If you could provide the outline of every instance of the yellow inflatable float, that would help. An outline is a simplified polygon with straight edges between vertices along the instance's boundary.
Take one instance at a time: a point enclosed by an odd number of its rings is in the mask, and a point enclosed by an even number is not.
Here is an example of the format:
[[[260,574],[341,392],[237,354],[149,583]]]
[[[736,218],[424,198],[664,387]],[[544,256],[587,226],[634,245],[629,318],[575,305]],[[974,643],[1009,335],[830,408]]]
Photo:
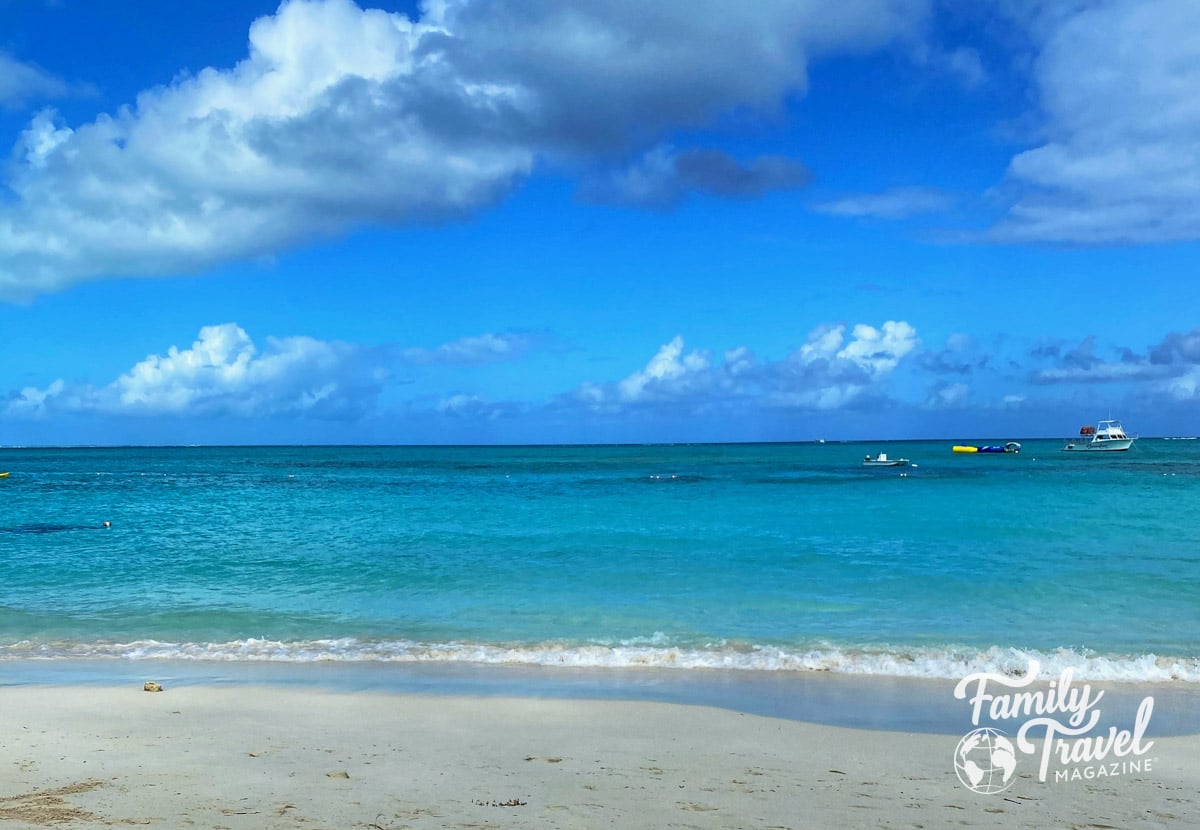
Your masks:
[[[1003,445],[989,445],[981,446],[955,445],[951,448],[954,453],[965,453],[969,454],[978,453],[1020,453],[1021,446],[1018,442],[1010,441]]]

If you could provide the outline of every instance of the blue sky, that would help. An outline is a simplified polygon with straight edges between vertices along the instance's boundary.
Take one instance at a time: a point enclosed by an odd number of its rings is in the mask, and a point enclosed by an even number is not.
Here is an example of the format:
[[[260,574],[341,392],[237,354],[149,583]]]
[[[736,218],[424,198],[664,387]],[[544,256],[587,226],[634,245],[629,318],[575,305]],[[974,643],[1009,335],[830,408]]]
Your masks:
[[[765,0],[751,4],[649,0],[456,0],[358,5],[348,0],[120,2],[0,0],[0,140],[9,148],[0,175],[0,444],[633,442],[1064,436],[1111,412],[1144,436],[1200,433],[1200,143],[1200,5],[1188,0],[1085,2],[882,0]]]

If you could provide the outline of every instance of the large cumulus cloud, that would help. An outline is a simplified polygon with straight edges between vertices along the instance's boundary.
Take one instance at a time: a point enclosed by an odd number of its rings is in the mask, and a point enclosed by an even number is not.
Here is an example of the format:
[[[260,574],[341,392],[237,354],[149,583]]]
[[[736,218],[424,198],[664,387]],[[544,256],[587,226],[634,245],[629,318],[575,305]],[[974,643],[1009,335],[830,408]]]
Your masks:
[[[241,326],[230,323],[203,327],[190,348],[170,347],[165,354],[147,356],[106,386],[69,385],[59,378],[44,389],[29,387],[11,395],[2,412],[12,417],[34,417],[73,412],[145,416],[184,415],[248,417],[301,416],[328,419],[357,419],[368,413],[389,376],[384,353],[364,347],[306,337],[269,338],[261,351]]]
[[[32,119],[18,141],[6,181],[11,196],[0,209],[0,300],[22,299],[107,275],[156,275],[200,270],[224,260],[261,255],[364,224],[440,221],[475,211],[500,199],[539,164],[617,157],[652,146],[670,129],[704,125],[731,109],[769,112],[806,87],[806,62],[815,54],[874,47],[908,30],[928,13],[928,0],[766,0],[736,9],[714,0],[683,4],[668,0],[475,2],[455,0],[427,3],[417,19],[360,7],[349,0],[286,0],[276,13],[252,23],[246,59],[229,69],[212,68],[142,93],[134,104],[85,124],[69,125],[50,109]],[[705,158],[683,153],[685,179],[712,192],[750,192],[800,168],[786,162]],[[723,176],[713,176],[714,159],[722,163]]]
[[[1011,160],[1007,184],[1016,199],[1005,217],[988,235],[995,240],[1106,245],[1200,239],[1200,95],[1200,38],[1200,5],[1190,0],[1114,0],[1102,3],[1054,4],[1018,4],[1019,13],[1031,20],[1038,53],[1033,65],[1032,79],[1041,120],[1041,140]]]
[[[846,324],[825,324],[812,329],[804,344],[780,360],[759,359],[746,346],[729,349],[718,359],[704,350],[687,350],[682,335],[662,345],[645,366],[615,383],[584,383],[560,402],[565,406],[606,413],[658,407],[708,410],[741,406],[819,410],[836,410],[883,398],[887,376],[920,344],[916,329],[905,321],[888,321],[879,327],[861,323],[851,327],[848,337]]]

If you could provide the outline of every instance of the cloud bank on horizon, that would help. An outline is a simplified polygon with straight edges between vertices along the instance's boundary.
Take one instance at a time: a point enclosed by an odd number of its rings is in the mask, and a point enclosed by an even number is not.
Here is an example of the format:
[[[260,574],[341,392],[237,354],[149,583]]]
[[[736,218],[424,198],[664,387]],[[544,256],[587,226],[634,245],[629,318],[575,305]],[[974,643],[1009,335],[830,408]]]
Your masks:
[[[583,383],[546,401],[493,400],[462,392],[441,396],[428,408],[439,415],[502,420],[530,416],[542,418],[618,418],[652,416],[660,408],[700,417],[745,415],[766,409],[785,411],[851,411],[871,408],[950,409],[967,405],[971,387],[957,379],[984,374],[1015,382],[1011,374],[991,366],[967,334],[954,334],[941,348],[927,347],[907,321],[886,321],[879,326],[827,324],[814,328],[801,346],[779,359],[760,359],[745,347],[730,348],[718,359],[703,349],[687,350],[682,334],[663,344],[644,366],[617,380]],[[22,420],[68,415],[207,417],[245,419],[293,416],[332,422],[395,417],[399,411],[379,403],[386,389],[398,383],[405,368],[434,362],[467,366],[503,360],[520,360],[535,341],[523,334],[481,334],[428,349],[395,345],[368,346],[303,337],[269,338],[261,351],[242,327],[229,323],[203,327],[190,348],[169,347],[165,354],[148,356],[100,388],[57,380],[45,388],[25,387],[0,405],[0,416]],[[1094,337],[1077,344],[1047,343],[1025,357],[1043,365],[1027,381],[1044,385],[1147,381],[1146,393],[1163,404],[1200,403],[1200,330],[1172,334],[1141,352],[1126,349],[1109,359],[1096,355]],[[903,365],[923,375],[926,400],[905,400],[887,381]],[[1009,394],[970,403],[997,411],[1023,407],[1024,396]]]

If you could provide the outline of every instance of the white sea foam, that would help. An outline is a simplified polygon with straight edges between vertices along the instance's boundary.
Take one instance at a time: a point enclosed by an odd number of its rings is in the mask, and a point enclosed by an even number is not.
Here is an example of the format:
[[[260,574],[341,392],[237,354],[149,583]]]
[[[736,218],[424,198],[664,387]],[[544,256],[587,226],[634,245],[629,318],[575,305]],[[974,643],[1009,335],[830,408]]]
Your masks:
[[[1200,658],[1154,655],[1104,655],[1068,649],[1046,651],[995,646],[981,650],[962,646],[905,648],[835,646],[828,644],[809,648],[723,644],[688,647],[672,645],[664,635],[616,643],[507,645],[458,642],[427,643],[399,640],[326,639],[301,641],[243,640],[220,643],[181,643],[141,640],[126,643],[20,642],[0,646],[0,660],[37,659],[101,659],[308,663],[313,662],[458,663],[589,668],[652,668],[698,670],[825,672],[860,675],[957,679],[969,673],[983,671],[1019,675],[1033,659],[1041,663],[1044,674],[1055,675],[1069,667],[1080,680],[1119,682],[1200,682]]]

